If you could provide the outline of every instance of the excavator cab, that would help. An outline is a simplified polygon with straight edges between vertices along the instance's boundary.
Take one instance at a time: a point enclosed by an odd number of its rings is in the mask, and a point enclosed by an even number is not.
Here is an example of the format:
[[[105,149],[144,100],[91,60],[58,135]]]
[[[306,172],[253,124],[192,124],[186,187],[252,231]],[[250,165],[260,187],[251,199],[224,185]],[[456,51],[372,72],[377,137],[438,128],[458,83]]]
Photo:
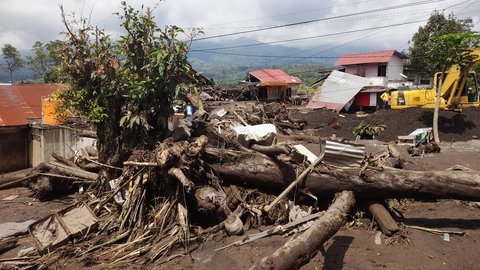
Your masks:
[[[466,83],[463,90],[462,95],[463,95],[467,96],[467,100],[469,103],[472,102],[478,102],[479,98],[479,85],[480,81],[478,79],[478,75],[475,73],[469,73],[467,79]]]

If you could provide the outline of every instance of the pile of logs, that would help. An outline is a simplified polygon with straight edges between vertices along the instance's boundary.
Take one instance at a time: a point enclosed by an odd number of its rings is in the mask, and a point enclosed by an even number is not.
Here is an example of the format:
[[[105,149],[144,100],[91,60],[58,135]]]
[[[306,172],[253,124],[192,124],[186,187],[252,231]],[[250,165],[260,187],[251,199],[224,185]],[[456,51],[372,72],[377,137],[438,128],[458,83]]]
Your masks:
[[[52,161],[41,163],[38,166],[0,175],[0,190],[24,185],[29,186],[40,200],[47,199],[59,192],[65,192],[65,188],[81,185],[90,185],[96,183],[99,176],[98,172],[102,164],[96,161],[98,153],[93,147],[86,147],[90,150],[82,150],[84,156],[80,156],[73,160],[70,160],[52,152]]]
[[[389,198],[446,198],[480,201],[480,173],[472,171],[409,171],[382,166],[380,160],[388,157],[401,158],[393,149],[375,157],[365,157],[360,167],[339,167],[323,161],[325,151],[320,152],[314,161],[300,160],[294,156],[299,154],[292,145],[306,142],[317,145],[322,149],[323,138],[316,137],[303,130],[304,124],[295,120],[278,104],[264,106],[252,103],[219,105],[209,111],[197,111],[193,119],[183,119],[171,137],[158,144],[154,150],[144,150],[135,152],[122,168],[99,163],[94,149],[85,150],[80,156],[71,161],[54,154],[55,160],[30,169],[0,176],[0,188],[7,188],[44,177],[84,185],[95,183],[92,187],[102,187],[102,192],[91,192],[89,204],[105,222],[98,228],[111,238],[99,243],[98,238],[86,243],[85,254],[97,251],[97,259],[118,262],[141,258],[144,264],[166,260],[168,255],[180,247],[185,248],[181,254],[188,253],[195,249],[206,235],[225,232],[230,235],[245,233],[249,228],[268,225],[274,227],[257,235],[252,235],[231,245],[240,245],[272,234],[284,232],[309,222],[308,229],[295,239],[255,264],[255,269],[298,269],[317,253],[328,239],[335,234],[346,221],[347,215],[355,207],[355,201],[363,201],[383,233],[388,236],[400,229],[381,201]],[[313,210],[298,219],[289,220],[289,200],[294,196],[306,196],[312,198],[333,198],[333,202],[326,211],[306,205],[300,208]],[[278,129],[274,140],[241,141],[232,127],[240,125],[246,126],[271,123]],[[98,185],[99,172],[104,168],[118,170],[120,175],[117,179],[108,179],[112,186]],[[114,252],[106,247],[118,243]],[[300,191],[294,195],[294,188]]]

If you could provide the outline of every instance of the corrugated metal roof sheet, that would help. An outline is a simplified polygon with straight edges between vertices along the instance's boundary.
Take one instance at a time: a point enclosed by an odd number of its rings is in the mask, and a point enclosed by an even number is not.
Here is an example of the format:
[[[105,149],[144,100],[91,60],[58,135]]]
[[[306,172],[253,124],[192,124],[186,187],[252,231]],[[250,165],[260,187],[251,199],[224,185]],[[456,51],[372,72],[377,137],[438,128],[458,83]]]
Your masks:
[[[52,93],[55,90],[63,86],[59,84],[15,84],[11,85],[0,85],[0,126],[12,126],[27,125],[27,119],[38,118],[42,118],[42,97],[46,97]]]
[[[361,64],[374,63],[386,63],[391,59],[394,54],[400,56],[400,54],[394,50],[388,50],[384,51],[372,52],[364,53],[348,54],[340,56],[334,65],[340,66],[344,66]]]
[[[344,167],[360,167],[364,158],[365,147],[364,145],[360,145],[327,140],[325,146],[325,155],[323,161],[326,163]]]
[[[287,84],[301,84],[302,82],[298,77],[292,76],[279,69],[264,69],[260,70],[257,70],[249,72],[250,75],[258,79],[261,83],[276,82],[281,82]]]
[[[332,72],[325,81],[322,86],[320,86],[307,105],[308,108],[325,108],[340,111],[344,106],[348,111],[347,105],[363,87],[369,85],[369,80],[365,78],[361,77],[338,71],[332,71]]]

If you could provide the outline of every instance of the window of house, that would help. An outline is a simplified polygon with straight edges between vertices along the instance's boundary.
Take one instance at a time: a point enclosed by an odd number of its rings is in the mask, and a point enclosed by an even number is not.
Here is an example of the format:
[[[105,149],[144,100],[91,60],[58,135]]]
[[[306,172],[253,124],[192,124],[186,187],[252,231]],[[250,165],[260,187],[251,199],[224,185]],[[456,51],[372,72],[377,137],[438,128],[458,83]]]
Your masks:
[[[387,65],[383,64],[382,65],[378,65],[378,75],[376,76],[382,77],[386,77],[386,75]]]
[[[363,77],[365,77],[365,66],[363,65],[358,65],[356,66],[357,70],[355,75]]]

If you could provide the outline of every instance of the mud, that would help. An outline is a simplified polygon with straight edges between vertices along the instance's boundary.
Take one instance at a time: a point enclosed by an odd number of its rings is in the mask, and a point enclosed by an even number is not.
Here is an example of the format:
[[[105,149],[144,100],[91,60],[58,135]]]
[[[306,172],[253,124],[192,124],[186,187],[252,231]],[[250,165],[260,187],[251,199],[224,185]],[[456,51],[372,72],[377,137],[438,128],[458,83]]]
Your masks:
[[[391,141],[396,139],[400,135],[407,135],[418,128],[431,127],[433,122],[433,110],[417,108],[399,110],[382,110],[360,117],[353,113],[344,113],[338,114],[332,111],[324,109],[305,111],[292,110],[291,114],[293,118],[303,120],[307,122],[307,128],[316,129],[316,134],[327,138],[333,134],[337,136],[350,140],[354,140],[355,138],[352,132],[355,127],[363,121],[367,123],[377,122],[386,125],[386,130],[375,139],[383,141]],[[466,141],[480,137],[480,123],[478,123],[480,116],[480,109],[474,108],[469,108],[461,112],[447,111],[440,111],[439,118],[439,127],[440,139],[444,141]]]

